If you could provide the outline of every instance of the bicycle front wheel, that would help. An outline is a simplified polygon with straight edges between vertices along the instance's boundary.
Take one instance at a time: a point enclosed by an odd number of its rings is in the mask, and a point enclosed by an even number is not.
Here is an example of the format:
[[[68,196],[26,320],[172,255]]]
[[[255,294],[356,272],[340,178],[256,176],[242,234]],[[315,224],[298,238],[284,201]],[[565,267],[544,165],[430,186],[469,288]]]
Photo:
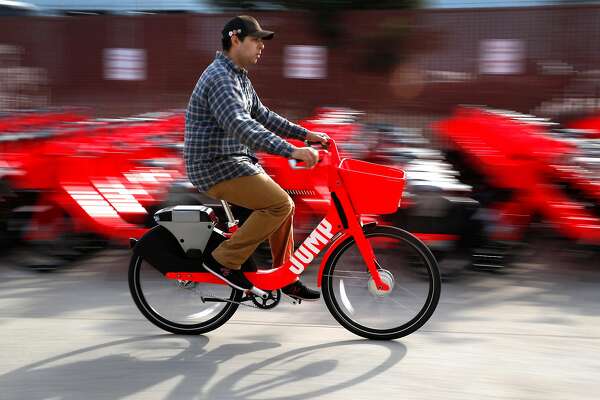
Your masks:
[[[242,296],[242,292],[222,284],[212,284],[170,279],[164,276],[142,257],[134,255],[131,260],[129,272],[129,285],[131,294],[135,303],[144,316],[151,322],[162,329],[177,334],[198,335],[216,329],[222,325],[233,316],[238,307],[238,303]],[[214,301],[206,301],[207,298]]]
[[[324,269],[322,288],[324,300],[330,312],[339,323],[350,331],[360,336],[371,339],[388,340],[402,337],[414,332],[426,323],[433,313],[438,303],[441,289],[441,280],[436,260],[427,246],[411,234],[398,228],[387,226],[379,226],[365,234],[373,249],[382,280],[390,286],[390,290],[384,291],[377,289],[353,238],[348,239],[337,248],[330,256]]]

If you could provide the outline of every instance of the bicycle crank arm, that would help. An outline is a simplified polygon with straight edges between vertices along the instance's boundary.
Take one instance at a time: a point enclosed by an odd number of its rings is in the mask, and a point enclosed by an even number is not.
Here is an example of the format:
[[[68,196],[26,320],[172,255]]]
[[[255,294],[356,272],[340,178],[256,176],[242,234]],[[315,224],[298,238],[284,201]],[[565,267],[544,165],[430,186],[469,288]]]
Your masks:
[[[245,292],[250,292],[259,297],[263,299],[268,299],[269,295],[268,293],[254,286],[249,290]]]

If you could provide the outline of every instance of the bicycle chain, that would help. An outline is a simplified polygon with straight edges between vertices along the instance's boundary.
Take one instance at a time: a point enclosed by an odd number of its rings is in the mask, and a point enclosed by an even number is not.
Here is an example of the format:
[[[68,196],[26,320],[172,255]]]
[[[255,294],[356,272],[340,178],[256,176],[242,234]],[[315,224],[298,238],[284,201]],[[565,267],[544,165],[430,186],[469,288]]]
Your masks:
[[[263,308],[258,306],[254,304],[246,304],[246,301],[252,301],[249,297],[247,300],[241,301],[236,301],[216,296],[209,292],[207,296],[200,296],[201,300],[205,303],[204,298],[209,298],[209,297],[213,298],[218,299],[223,302],[226,302],[240,305],[251,308],[255,308],[261,310],[268,310],[276,308],[276,307],[267,308]],[[292,304],[296,305],[300,304],[300,302],[292,298],[291,298],[286,301],[288,301]],[[289,296],[285,295],[287,299],[287,297]]]
[[[205,302],[204,298],[208,297],[212,297],[213,298],[218,299],[222,302],[224,302],[236,304],[244,306],[251,308],[261,309],[262,310],[261,308],[253,304],[246,304],[246,302],[236,301],[219,297],[215,296],[211,296],[210,292],[208,296],[200,296],[202,301]],[[246,301],[250,301],[252,300],[248,300]]]
[[[228,299],[223,298],[215,295],[209,292],[205,297],[196,291],[197,287],[194,282],[185,280],[178,280],[178,285],[183,288],[190,290],[192,290],[198,294],[200,294],[200,297],[203,303],[206,303],[205,298],[210,298],[217,299],[222,302],[226,302],[241,305],[249,308],[253,308],[261,310],[267,310],[274,309],[281,301],[281,297],[275,306],[269,307],[261,307],[255,304],[248,304],[245,302],[253,302],[252,298],[248,296],[259,297],[252,294],[247,295],[243,301],[236,301]],[[300,304],[300,301],[297,300],[290,297],[288,301],[295,305]],[[281,296],[285,295],[282,292],[280,295]],[[286,294],[286,298],[288,297]]]

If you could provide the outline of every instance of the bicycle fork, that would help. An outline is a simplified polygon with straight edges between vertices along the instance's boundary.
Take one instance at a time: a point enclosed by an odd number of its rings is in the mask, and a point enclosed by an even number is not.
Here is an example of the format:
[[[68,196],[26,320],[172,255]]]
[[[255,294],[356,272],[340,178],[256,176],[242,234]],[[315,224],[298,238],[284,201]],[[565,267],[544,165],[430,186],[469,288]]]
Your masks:
[[[373,280],[378,290],[385,291],[390,290],[390,286],[384,282],[381,279],[372,246],[367,239],[360,223],[360,218],[353,213],[348,219],[345,214],[342,219],[346,220],[348,231],[355,241],[362,257]],[[344,210],[353,210],[353,208],[345,193],[337,193],[337,198],[340,203],[341,211],[338,207],[338,214],[344,213]]]
[[[378,290],[384,291],[388,291],[390,289],[389,285],[382,281],[379,272],[372,246],[367,239],[359,224],[357,224],[358,228],[352,233],[355,240],[358,248],[361,254],[369,272],[371,275]]]

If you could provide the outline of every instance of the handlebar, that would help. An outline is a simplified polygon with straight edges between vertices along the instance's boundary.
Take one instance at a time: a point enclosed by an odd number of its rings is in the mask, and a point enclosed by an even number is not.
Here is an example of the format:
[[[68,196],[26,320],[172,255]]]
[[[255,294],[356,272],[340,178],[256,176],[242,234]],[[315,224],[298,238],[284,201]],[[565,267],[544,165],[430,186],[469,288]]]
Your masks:
[[[326,159],[331,163],[338,165],[340,161],[340,159],[335,140],[330,138],[325,146],[320,142],[311,142],[305,141],[306,146],[309,147],[318,148],[319,152],[319,159],[317,164],[321,162]],[[300,160],[293,159],[289,159],[289,164],[292,169],[311,169],[307,167],[303,163],[299,165]]]
[[[307,141],[303,142],[308,146],[306,147],[317,147],[317,146],[321,149],[328,150],[329,146],[330,146],[330,142],[324,145],[319,141],[313,142]]]

